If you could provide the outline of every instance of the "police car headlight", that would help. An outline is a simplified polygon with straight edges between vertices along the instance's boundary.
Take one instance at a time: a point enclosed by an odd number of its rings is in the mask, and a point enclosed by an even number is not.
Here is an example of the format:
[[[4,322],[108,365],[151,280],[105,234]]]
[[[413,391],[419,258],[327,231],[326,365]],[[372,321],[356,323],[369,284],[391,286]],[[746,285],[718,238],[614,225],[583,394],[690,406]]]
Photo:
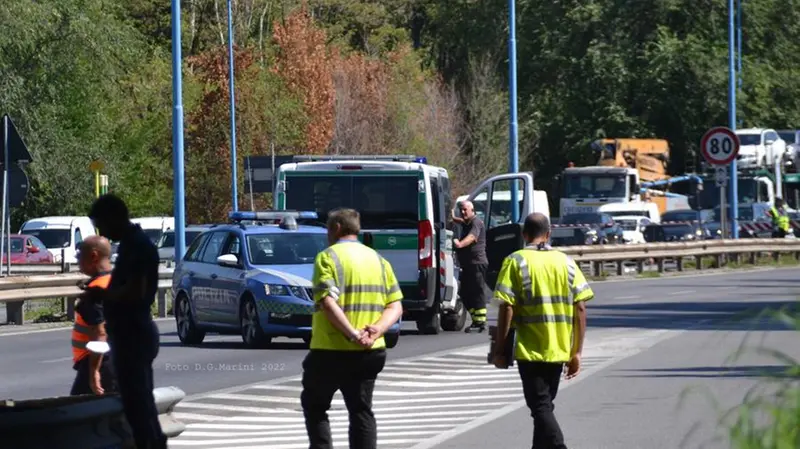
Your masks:
[[[266,295],[271,296],[290,296],[290,291],[288,286],[279,284],[264,284]]]
[[[303,287],[295,286],[290,286],[289,289],[291,291],[292,295],[296,297],[301,298],[307,299],[307,296],[304,288]]]

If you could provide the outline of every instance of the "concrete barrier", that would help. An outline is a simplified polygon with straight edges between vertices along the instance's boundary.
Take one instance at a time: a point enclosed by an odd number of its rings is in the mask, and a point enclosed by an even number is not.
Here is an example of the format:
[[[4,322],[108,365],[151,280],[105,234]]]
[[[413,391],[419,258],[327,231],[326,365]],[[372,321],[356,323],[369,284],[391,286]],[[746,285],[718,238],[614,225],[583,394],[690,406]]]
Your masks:
[[[135,449],[130,429],[124,416],[122,402],[118,395],[95,396],[88,395],[39,399],[19,401],[7,400],[0,403],[0,447],[18,449]],[[177,387],[155,388],[154,395],[164,433],[172,439],[183,432],[185,426],[172,416],[172,408],[185,397],[185,393]]]

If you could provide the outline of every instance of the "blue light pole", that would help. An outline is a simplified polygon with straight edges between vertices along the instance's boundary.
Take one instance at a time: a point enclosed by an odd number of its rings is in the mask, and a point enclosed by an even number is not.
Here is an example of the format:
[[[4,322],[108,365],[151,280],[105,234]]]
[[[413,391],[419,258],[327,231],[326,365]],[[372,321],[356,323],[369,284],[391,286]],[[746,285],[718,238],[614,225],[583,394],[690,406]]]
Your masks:
[[[234,80],[234,65],[233,42],[232,13],[231,0],[227,0],[228,28],[229,64],[230,107],[231,125],[231,163],[232,177],[231,181],[232,195],[232,203],[233,211],[238,211],[237,167],[236,136],[235,105]]]
[[[728,97],[729,117],[729,125],[730,129],[735,131],[737,123],[736,106],[736,89],[737,91],[735,67],[736,62],[734,49],[735,45],[734,0],[728,0],[728,16],[729,20],[728,29],[729,65],[729,93]],[[731,236],[734,240],[739,238],[738,221],[738,190],[737,185],[738,181],[736,160],[734,159],[730,164],[730,184],[729,188],[730,194],[729,206],[731,211]]]
[[[518,162],[518,134],[517,112],[516,45],[515,4],[515,0],[509,0],[508,4],[509,10],[509,100],[510,106],[509,141],[509,171],[516,174],[519,171]],[[511,182],[512,223],[519,222],[518,193],[518,188],[516,180]]]
[[[173,172],[175,235],[175,255],[174,259],[176,263],[180,261],[185,253],[185,219],[184,188],[184,155],[182,89],[182,68],[181,19],[180,0],[172,0],[172,42],[173,64]]]
[[[737,70],[738,78],[737,82],[739,91],[740,93],[743,86],[742,65],[742,0],[736,0],[737,6],[736,18],[737,50]],[[742,120],[739,120],[739,126],[742,126]]]

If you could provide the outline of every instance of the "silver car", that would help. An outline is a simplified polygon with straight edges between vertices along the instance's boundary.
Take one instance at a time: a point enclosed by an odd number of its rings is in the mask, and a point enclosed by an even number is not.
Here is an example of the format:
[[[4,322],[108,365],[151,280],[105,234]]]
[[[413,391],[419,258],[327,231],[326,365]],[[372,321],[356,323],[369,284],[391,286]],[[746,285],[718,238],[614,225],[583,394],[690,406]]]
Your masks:
[[[167,261],[174,261],[175,243],[175,232],[173,228],[164,232],[158,241],[157,245],[159,257],[162,262]],[[211,227],[211,225],[191,225],[185,227],[185,247],[188,248],[194,239],[204,231]]]

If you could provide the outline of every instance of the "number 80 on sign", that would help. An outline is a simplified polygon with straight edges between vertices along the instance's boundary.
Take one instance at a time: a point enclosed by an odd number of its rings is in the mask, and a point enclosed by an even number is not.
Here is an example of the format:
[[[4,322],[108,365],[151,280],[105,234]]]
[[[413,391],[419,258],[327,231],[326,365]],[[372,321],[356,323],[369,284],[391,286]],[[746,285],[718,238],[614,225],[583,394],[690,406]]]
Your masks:
[[[730,129],[726,127],[715,127],[706,132],[701,141],[701,151],[705,159],[709,164],[716,165],[726,165],[732,162],[738,155],[740,143],[737,135]]]

